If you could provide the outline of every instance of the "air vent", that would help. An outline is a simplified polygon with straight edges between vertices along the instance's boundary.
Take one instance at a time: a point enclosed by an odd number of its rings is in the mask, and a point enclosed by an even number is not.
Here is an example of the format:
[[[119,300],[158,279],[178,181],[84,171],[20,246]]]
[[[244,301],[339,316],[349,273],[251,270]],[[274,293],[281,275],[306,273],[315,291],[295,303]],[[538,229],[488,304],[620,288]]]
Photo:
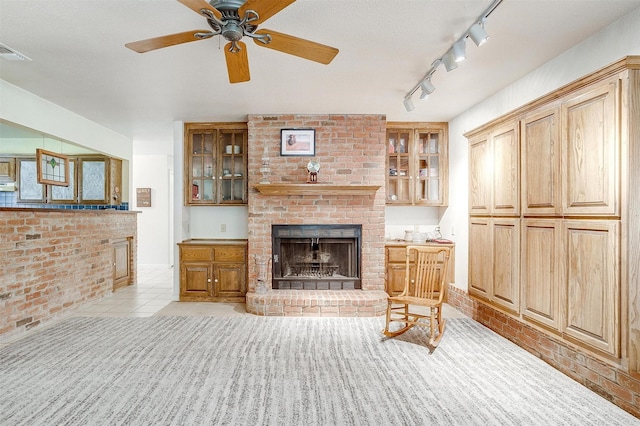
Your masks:
[[[31,61],[30,58],[16,51],[1,43],[0,44],[0,58],[12,61]]]

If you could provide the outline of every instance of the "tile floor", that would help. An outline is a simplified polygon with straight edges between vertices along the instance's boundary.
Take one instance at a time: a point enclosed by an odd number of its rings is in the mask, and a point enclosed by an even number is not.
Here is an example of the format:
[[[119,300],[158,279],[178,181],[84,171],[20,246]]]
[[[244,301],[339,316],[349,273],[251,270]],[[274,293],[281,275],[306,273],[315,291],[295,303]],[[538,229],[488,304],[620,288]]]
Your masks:
[[[146,317],[151,316],[161,310],[173,300],[173,268],[163,267],[156,267],[148,265],[139,265],[137,273],[138,284],[122,288],[108,295],[96,302],[88,305],[75,312],[73,316],[94,317]]]

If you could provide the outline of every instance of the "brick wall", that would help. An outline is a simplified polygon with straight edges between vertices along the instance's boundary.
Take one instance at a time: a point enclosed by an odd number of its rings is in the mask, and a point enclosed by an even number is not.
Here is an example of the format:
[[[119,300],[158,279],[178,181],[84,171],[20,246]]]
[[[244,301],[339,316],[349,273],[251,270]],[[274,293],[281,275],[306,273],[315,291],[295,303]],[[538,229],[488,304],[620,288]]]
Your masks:
[[[33,327],[65,314],[90,301],[95,300],[112,291],[113,283],[113,251],[111,245],[112,239],[132,237],[132,278],[135,283],[137,214],[112,211],[99,212],[86,210],[67,211],[54,211],[23,209],[0,209],[0,301],[0,335],[2,339],[13,337]]]
[[[532,327],[484,304],[472,298],[464,291],[450,284],[448,291],[448,303],[467,315],[541,359],[573,379],[635,416],[640,418],[640,380],[632,377],[626,372],[624,366],[604,359],[600,359],[581,348],[570,344]]]
[[[271,256],[271,224],[362,224],[362,290],[384,290],[384,223],[385,147],[386,117],[382,115],[249,115],[248,119],[249,215],[248,221],[249,257],[249,291],[255,291],[256,273],[254,254]],[[263,176],[258,171],[261,165],[265,146],[267,147],[271,171],[268,179],[273,183],[303,183],[307,181],[306,165],[311,157],[298,157],[280,156],[280,131],[284,128],[315,128],[316,159],[320,162],[319,183],[380,185],[380,189],[373,195],[313,195],[264,196],[253,188]]]

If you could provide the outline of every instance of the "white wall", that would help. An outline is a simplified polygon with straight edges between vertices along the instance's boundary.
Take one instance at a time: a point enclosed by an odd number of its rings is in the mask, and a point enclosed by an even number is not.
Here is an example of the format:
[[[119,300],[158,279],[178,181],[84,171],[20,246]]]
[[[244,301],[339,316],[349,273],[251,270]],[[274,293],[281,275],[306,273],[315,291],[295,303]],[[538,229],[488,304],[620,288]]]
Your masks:
[[[171,253],[173,249],[171,238],[173,225],[170,220],[173,203],[172,183],[170,179],[173,169],[173,156],[161,155],[133,155],[133,190],[130,209],[142,212],[138,215],[138,234],[137,259],[139,264],[172,266],[172,258]],[[135,188],[151,188],[151,207],[138,207]]]
[[[450,147],[450,165],[449,169],[450,201],[449,207],[443,216],[440,224],[443,230],[456,229],[456,286],[466,290],[468,285],[468,146],[463,134],[596,70],[612,63],[628,55],[640,55],[640,9],[636,9],[593,36],[585,40],[509,86],[460,115],[449,123]]]

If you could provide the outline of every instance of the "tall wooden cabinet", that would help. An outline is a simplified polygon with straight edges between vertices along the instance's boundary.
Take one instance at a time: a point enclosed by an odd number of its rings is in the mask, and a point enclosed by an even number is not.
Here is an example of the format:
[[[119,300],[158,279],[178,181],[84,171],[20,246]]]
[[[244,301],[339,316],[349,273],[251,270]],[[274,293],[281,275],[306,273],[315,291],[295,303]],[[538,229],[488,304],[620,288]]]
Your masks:
[[[247,203],[247,142],[248,136],[246,123],[185,123],[185,148],[184,152],[185,188],[185,205],[241,205]]]
[[[446,206],[448,202],[448,123],[395,123],[389,122],[387,126],[387,153],[386,202],[390,205],[413,205]]]
[[[468,134],[470,167],[469,178],[469,291],[471,295],[543,331],[579,346],[598,356],[627,367],[632,374],[640,376],[640,193],[640,74],[640,58],[628,58],[562,88]],[[522,169],[514,173],[518,164]]]

